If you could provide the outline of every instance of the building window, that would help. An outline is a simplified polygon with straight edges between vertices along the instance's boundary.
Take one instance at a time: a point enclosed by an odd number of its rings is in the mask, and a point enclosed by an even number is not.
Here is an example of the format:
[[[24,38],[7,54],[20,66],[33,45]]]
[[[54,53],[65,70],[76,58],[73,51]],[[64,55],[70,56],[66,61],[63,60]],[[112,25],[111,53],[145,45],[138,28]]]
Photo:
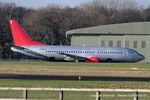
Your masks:
[[[117,47],[121,47],[121,41],[117,41]]]
[[[125,47],[128,48],[129,48],[129,41],[125,41]]]
[[[133,41],[133,48],[137,48],[137,41]]]
[[[109,46],[113,47],[111,46],[113,46],[113,41],[109,41]]]
[[[142,41],[142,48],[146,48],[146,42],[144,41]]]
[[[101,42],[101,46],[105,46],[105,41],[102,40]]]

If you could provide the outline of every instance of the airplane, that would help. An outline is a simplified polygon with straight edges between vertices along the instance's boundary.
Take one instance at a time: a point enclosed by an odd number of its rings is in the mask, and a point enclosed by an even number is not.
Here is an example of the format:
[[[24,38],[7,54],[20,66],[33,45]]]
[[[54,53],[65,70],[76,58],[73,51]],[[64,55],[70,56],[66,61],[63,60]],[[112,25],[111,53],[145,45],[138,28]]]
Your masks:
[[[141,54],[139,53],[135,50],[127,48],[117,47],[109,47],[91,46],[52,46],[37,42],[31,39],[24,30],[18,23],[16,20],[12,19],[9,20],[9,21],[13,38],[15,47],[11,47],[11,50],[15,52],[22,53],[22,54],[38,58],[46,60],[55,61],[74,61],[79,62],[77,61],[93,62],[97,62],[97,63],[102,61],[103,62],[137,62],[145,59],[145,57]]]

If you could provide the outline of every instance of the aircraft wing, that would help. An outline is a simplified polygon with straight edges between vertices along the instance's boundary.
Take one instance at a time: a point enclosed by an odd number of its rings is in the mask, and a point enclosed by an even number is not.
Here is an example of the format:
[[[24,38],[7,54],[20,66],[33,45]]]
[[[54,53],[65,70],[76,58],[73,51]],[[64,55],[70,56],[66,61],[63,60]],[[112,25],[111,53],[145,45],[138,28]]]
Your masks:
[[[99,58],[97,57],[86,57],[75,55],[63,53],[58,53],[62,55],[63,55],[66,60],[72,59],[77,60],[85,60],[87,62],[99,62]],[[68,59],[68,57],[69,57],[69,58]]]
[[[75,59],[86,59],[86,57],[84,57],[76,55],[69,54],[63,53],[58,53],[64,56],[65,58],[65,56]]]

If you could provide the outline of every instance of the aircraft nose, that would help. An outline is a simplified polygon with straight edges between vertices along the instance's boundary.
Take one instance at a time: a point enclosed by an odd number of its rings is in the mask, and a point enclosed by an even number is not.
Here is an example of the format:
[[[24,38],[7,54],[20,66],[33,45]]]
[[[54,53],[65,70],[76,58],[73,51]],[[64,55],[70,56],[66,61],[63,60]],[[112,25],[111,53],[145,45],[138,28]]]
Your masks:
[[[145,56],[141,55],[140,56],[140,61],[145,59]]]

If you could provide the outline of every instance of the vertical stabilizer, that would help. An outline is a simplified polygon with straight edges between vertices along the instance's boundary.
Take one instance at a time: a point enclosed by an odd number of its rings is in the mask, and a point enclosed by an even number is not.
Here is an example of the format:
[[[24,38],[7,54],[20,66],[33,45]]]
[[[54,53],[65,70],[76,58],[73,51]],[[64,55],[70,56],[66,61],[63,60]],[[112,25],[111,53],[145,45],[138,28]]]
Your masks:
[[[15,46],[29,46],[42,45],[46,45],[32,40],[31,39],[25,32],[17,22],[16,20],[12,19],[9,20],[9,21],[11,29],[11,30],[13,37]]]

